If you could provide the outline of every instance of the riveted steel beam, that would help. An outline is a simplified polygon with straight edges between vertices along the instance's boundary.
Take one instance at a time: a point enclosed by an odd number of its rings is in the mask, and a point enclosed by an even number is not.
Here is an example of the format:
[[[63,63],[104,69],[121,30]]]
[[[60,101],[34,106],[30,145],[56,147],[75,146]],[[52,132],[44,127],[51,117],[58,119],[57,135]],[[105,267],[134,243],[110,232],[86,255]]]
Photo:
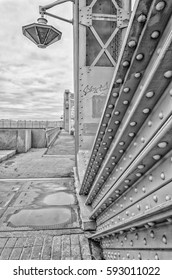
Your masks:
[[[171,44],[172,38],[172,29],[171,31],[172,18],[167,26],[168,32],[160,42],[157,48],[159,50],[161,45],[161,50],[159,54],[155,53],[149,65],[141,82],[141,86],[137,90],[134,98],[129,108],[129,112],[124,118],[123,122],[120,127],[121,128],[117,133],[115,138],[109,150],[109,153],[104,161],[98,174],[95,182],[89,195],[88,200],[92,193],[95,189],[96,184],[100,181],[103,175],[105,181],[108,176],[106,172],[107,167],[111,172],[114,168],[112,165],[112,157],[115,157],[115,163],[117,163],[126,149],[127,149],[134,138],[129,135],[136,135],[158,100],[163,94],[167,86],[170,82],[170,79],[168,79],[163,75],[172,67],[171,62],[169,59],[172,54],[172,48]],[[153,98],[147,98],[147,95],[150,91],[154,95]],[[119,116],[121,111],[116,109],[114,113],[115,114],[117,111]],[[160,64],[165,73],[163,73],[159,68]],[[157,79],[159,79],[159,88],[157,88]],[[150,100],[148,105],[148,99]]]
[[[106,237],[101,240],[101,245],[103,249],[124,250],[122,249],[129,250],[137,249],[142,250],[142,249],[147,250],[158,250],[171,249],[172,251],[172,241],[171,236],[172,228],[172,224],[165,223],[160,226],[156,226],[148,229],[144,228],[139,230],[135,232],[129,232],[131,231],[121,234],[116,234],[108,238]],[[129,255],[128,258],[129,260]]]
[[[172,259],[172,251],[170,250],[148,250],[105,250],[103,253],[105,259],[108,260],[129,260],[127,259],[134,260],[168,260]]]
[[[130,217],[139,212],[145,209],[141,208],[142,199],[152,195],[151,194],[162,188],[166,185],[172,180],[171,175],[171,170],[172,162],[171,160],[172,154],[171,152],[165,156],[162,161],[159,162],[153,169],[148,171],[144,178],[127,189],[122,195],[118,197],[116,201],[101,214],[97,219],[97,225],[100,226],[107,222],[114,222],[113,217],[125,211],[125,217]],[[137,208],[137,212],[128,211],[127,209],[135,204]],[[166,194],[164,188],[164,192],[166,196],[166,199],[171,199],[171,197],[167,192]],[[158,200],[156,195],[155,200],[156,204]],[[150,201],[152,200],[150,197]]]
[[[170,138],[172,134],[172,116],[171,116],[149,143],[129,166],[113,186],[113,188],[105,195],[101,201],[97,206],[92,213],[92,218],[96,213],[96,216],[99,212],[99,211],[103,212],[105,208],[113,202],[118,196],[117,192],[122,194],[125,190],[125,186],[126,186],[125,180],[130,180],[130,182],[134,183],[143,176],[143,174],[147,172],[154,164],[154,156],[158,154],[162,155],[163,156],[169,152],[172,148],[172,144],[170,140]],[[144,170],[139,170],[139,169],[140,164],[144,166]],[[163,143],[164,147],[162,149],[161,147],[161,143]]]
[[[122,52],[122,56],[120,57],[114,77],[115,83],[113,82],[112,86],[103,116],[100,123],[99,128],[95,142],[93,146],[92,153],[85,175],[81,191],[81,193],[88,193],[94,181],[98,171],[100,171],[99,167],[102,163],[118,129],[118,127],[124,115],[139,84],[145,69],[150,61],[151,56],[158,44],[163,43],[164,38],[167,34],[166,33],[162,36],[161,32],[167,23],[169,19],[172,6],[169,1],[164,9],[160,14],[156,7],[157,1],[152,1],[146,4],[151,4],[153,5],[148,7],[149,13],[139,11],[139,2],[136,11],[137,17],[132,18],[132,23],[129,29],[128,35],[126,38],[126,44]],[[154,19],[158,13],[159,20],[162,16],[164,25],[160,33],[154,33],[155,29],[159,26],[159,22],[157,20],[156,25]],[[132,27],[136,21],[141,23],[140,30],[138,24],[138,37],[131,40],[132,36]],[[152,35],[154,38],[150,41],[151,47],[151,52],[143,53],[147,40],[144,40]],[[159,64],[163,58],[163,55],[159,61],[158,54],[154,54]],[[130,90],[130,85],[134,85],[134,89]],[[139,91],[143,93],[143,89],[139,89]],[[164,20],[164,13],[166,14],[166,18]],[[127,144],[131,144],[128,139]],[[134,69],[138,71],[133,73]],[[107,143],[104,147],[103,143]],[[129,94],[126,94],[128,89]],[[157,68],[156,62],[154,64]],[[143,28],[144,23],[145,23],[145,27]],[[151,20],[153,24],[150,24]],[[119,108],[120,110],[114,110]],[[147,113],[149,116],[149,111]],[[126,144],[125,150],[127,148]],[[152,26],[152,29],[149,27]],[[161,96],[163,91],[162,89]],[[166,39],[168,41],[167,36]],[[129,68],[125,69],[129,66]],[[125,76],[127,72],[127,76]],[[147,24],[146,22],[147,17]]]
[[[106,192],[108,192],[113,185],[115,181],[119,178],[127,167],[134,159],[143,149],[148,143],[155,134],[165,122],[169,117],[172,113],[172,97],[171,92],[172,84],[171,82],[169,86],[166,90],[164,94],[159,101],[157,105],[149,116],[139,132],[134,138],[131,144],[127,150],[123,155],[120,161],[115,164],[115,169],[109,176],[107,180],[102,189],[103,190],[99,189],[95,196],[91,198],[91,197],[87,199],[87,201],[91,200],[92,206],[94,208],[102,198]],[[160,156],[157,156],[157,160],[160,159]],[[156,159],[155,162],[156,164]]]

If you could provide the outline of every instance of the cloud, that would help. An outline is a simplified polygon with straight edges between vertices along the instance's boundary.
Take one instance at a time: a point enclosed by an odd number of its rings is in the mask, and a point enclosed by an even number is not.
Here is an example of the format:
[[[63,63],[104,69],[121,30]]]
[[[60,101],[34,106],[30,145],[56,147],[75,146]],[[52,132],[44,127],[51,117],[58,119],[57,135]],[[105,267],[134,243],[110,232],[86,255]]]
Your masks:
[[[0,0],[1,8],[0,26],[1,24],[0,34],[1,38],[0,43],[0,96],[1,100],[0,105],[0,118],[25,119],[55,119],[62,115],[63,105],[63,94],[66,88],[73,91],[73,63],[72,58],[73,52],[72,41],[73,31],[70,25],[54,19],[48,18],[50,24],[63,32],[62,40],[46,49],[43,50],[36,47],[35,45],[22,35],[22,26],[36,21],[38,15],[38,9],[39,5],[47,4],[47,0],[41,0],[37,1],[33,0]],[[72,18],[72,4],[66,3],[52,9],[51,12],[67,18]]]

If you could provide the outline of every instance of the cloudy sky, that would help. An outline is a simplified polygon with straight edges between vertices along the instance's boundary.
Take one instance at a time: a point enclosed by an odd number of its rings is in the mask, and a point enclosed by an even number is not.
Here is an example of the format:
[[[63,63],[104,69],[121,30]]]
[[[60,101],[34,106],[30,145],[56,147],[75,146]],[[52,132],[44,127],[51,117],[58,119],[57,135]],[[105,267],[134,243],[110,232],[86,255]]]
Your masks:
[[[66,88],[73,91],[73,66],[72,55],[73,51],[72,32],[72,25],[48,17],[48,22],[53,25],[63,33],[61,41],[54,44],[45,49],[40,49],[25,37],[22,34],[22,26],[35,22],[39,16],[38,9],[39,5],[44,5],[53,2],[49,0],[0,0],[0,8],[1,12],[0,21],[0,106],[0,119],[15,119],[38,120],[54,120],[59,119],[62,114],[63,106],[63,94]],[[68,18],[72,18],[72,6],[70,2],[53,8],[49,12]]]

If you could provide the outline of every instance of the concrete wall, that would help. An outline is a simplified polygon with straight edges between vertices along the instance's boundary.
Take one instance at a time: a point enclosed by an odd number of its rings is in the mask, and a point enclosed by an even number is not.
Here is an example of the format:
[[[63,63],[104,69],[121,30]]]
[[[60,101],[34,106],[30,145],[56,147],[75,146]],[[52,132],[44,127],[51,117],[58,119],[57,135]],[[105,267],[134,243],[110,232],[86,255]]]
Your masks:
[[[32,142],[31,147],[34,148],[46,148],[47,146],[46,134],[46,130],[44,129],[32,129],[31,132],[31,136]]]
[[[19,153],[27,152],[31,147],[31,130],[29,129],[18,129],[20,130],[12,129],[0,129],[0,150],[15,150]]]

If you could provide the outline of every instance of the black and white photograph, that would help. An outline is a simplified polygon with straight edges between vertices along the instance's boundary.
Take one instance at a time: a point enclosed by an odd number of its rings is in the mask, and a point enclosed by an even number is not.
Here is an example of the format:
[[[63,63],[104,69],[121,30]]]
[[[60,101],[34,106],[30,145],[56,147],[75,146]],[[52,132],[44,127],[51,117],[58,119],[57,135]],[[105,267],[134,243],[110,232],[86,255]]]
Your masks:
[[[141,276],[161,275],[157,260],[172,260],[172,66],[172,0],[56,0],[0,0],[0,149],[0,265],[6,260],[14,261],[18,263],[12,273],[13,277],[42,275],[47,276],[72,276],[105,279],[128,275],[137,279]],[[59,270],[49,271],[42,265],[42,273],[22,267],[22,261],[58,261]],[[71,268],[74,261],[96,261],[88,263],[100,265],[94,269],[83,267],[81,262],[81,268]],[[139,261],[152,260],[147,267],[134,269],[133,265]],[[67,262],[71,267],[66,272],[59,267],[62,260]],[[120,259],[126,265],[130,260],[131,267],[117,267]]]

